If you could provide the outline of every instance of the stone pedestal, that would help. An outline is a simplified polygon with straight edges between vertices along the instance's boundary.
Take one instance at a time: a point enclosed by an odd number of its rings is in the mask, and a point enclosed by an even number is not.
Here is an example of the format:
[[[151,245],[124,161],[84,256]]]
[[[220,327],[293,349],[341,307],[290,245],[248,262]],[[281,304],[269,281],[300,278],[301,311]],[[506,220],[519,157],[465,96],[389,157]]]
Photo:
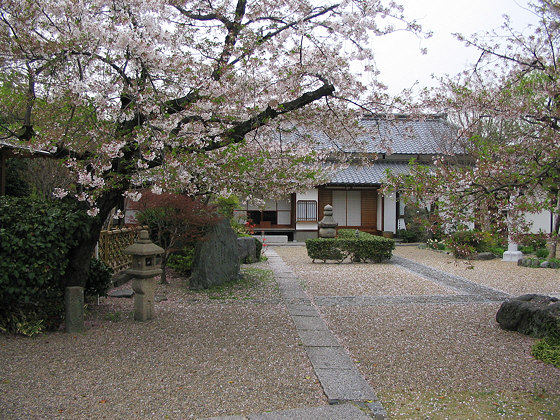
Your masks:
[[[65,329],[67,333],[73,333],[82,332],[84,329],[84,288],[76,286],[74,287],[67,287],[65,290]]]
[[[510,262],[518,262],[518,260],[522,259],[523,255],[523,253],[519,251],[518,250],[518,245],[515,243],[510,241],[508,245],[508,249],[503,255],[503,261]]]
[[[132,287],[135,293],[134,296],[134,319],[138,321],[144,321],[152,319],[154,316],[154,305],[155,283],[155,278],[151,278],[147,279],[133,279],[132,283]]]
[[[336,238],[336,230],[338,223],[334,220],[333,215],[333,209],[331,205],[326,205],[324,208],[324,216],[322,220],[318,223],[319,229],[319,234],[318,232],[320,238]]]

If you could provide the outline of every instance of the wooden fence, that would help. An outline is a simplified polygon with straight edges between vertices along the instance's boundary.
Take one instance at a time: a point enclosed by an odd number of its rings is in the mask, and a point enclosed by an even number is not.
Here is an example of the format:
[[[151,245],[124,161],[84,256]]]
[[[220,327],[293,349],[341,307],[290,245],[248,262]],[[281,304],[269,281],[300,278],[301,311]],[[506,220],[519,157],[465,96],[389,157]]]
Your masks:
[[[115,273],[128,268],[132,261],[132,257],[124,254],[124,249],[135,242],[141,229],[139,226],[138,228],[129,228],[101,231],[98,244],[98,253],[97,258],[102,260],[102,261],[113,269]]]

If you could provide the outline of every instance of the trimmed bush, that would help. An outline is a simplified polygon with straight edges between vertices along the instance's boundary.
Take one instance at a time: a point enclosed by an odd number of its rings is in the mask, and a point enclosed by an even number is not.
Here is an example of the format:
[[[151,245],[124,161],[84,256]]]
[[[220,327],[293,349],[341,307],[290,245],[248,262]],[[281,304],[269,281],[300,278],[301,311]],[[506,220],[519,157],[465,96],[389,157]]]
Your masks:
[[[184,247],[181,251],[171,254],[169,258],[168,265],[170,268],[174,269],[183,274],[188,275],[192,273],[194,257],[195,247],[193,243]]]
[[[306,244],[308,255],[314,262],[316,259],[325,262],[329,260],[340,262],[350,256],[353,262],[365,261],[369,261],[377,263],[387,260],[391,258],[395,243],[392,239],[374,236],[368,234],[362,238],[355,238],[355,231],[353,231],[354,238],[329,238],[307,239]]]
[[[7,332],[18,332],[28,335],[36,330],[57,328],[63,319],[64,307],[63,291],[59,283],[68,265],[67,253],[88,230],[89,218],[85,212],[78,211],[73,204],[60,201],[47,201],[31,198],[0,197],[0,330]]]
[[[319,238],[315,239],[306,239],[306,245],[308,256],[315,262],[316,258],[325,262],[328,260],[334,260],[341,263],[348,255],[341,247],[340,244],[341,239],[331,238]]]
[[[112,284],[112,278],[113,270],[102,261],[94,258],[91,259],[89,270],[89,274],[84,293],[87,296],[106,296]]]
[[[369,239],[375,237],[375,236],[371,234],[366,232],[358,231],[358,237],[356,237],[356,230],[354,229],[339,229],[337,232],[337,236],[338,238],[349,239]]]
[[[403,243],[413,243],[421,241],[422,237],[421,233],[418,231],[413,230],[399,229],[396,234],[397,238],[401,239]]]

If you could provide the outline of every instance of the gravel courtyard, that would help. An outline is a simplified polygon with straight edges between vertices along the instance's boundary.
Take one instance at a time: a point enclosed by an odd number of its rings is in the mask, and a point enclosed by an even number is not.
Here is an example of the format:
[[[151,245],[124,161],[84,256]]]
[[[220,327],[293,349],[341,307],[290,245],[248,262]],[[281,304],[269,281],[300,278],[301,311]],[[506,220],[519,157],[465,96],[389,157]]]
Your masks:
[[[181,277],[170,275],[171,286],[159,286],[156,295],[166,298],[156,303],[156,319],[143,323],[132,321],[132,299],[104,298],[99,307],[93,302],[88,307],[88,329],[82,334],[51,333],[32,338],[0,336],[0,419],[166,418],[179,419],[245,414],[328,404],[302,346],[291,319],[265,262],[243,268],[253,280],[241,286],[212,292],[195,292],[187,290]],[[373,264],[334,264],[312,263],[303,247],[274,247],[274,249],[295,273],[329,327],[346,349],[362,374],[380,396],[382,403],[390,406],[402,397],[420,392],[505,391],[524,391],[545,390],[560,411],[560,369],[537,362],[529,354],[534,339],[500,329],[494,319],[500,302],[478,298],[441,282],[433,281],[395,263]],[[477,261],[471,266],[455,261],[446,254],[404,246],[396,248],[395,255],[419,262],[484,286],[491,290],[514,295],[531,293],[560,294],[560,270],[522,268],[499,261]]]

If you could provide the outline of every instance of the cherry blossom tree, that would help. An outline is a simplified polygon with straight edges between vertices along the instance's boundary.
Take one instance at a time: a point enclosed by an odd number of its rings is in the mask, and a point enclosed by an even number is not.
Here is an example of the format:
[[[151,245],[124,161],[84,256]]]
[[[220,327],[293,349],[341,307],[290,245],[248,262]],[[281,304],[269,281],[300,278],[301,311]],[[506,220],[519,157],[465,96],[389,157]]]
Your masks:
[[[293,128],[305,123],[308,130],[319,127],[339,144],[353,140],[359,127],[353,121],[358,110],[377,111],[388,102],[374,78],[367,82],[369,90],[351,70],[351,64],[375,77],[369,37],[403,29],[420,34],[420,26],[404,19],[401,8],[392,1],[366,0],[317,1],[305,0],[33,0],[3,0],[0,6],[0,61],[3,87],[12,93],[0,102],[1,123],[1,137],[33,148],[51,151],[52,158],[62,160],[74,178],[72,187],[55,191],[58,197],[71,196],[80,201],[95,220],[90,237],[73,250],[65,285],[84,285],[85,271],[103,220],[123,196],[139,199],[138,189],[150,185],[153,192],[180,190],[186,194],[236,193],[249,198],[258,191],[274,195],[320,182],[323,154],[316,150],[313,136],[293,137]]]
[[[439,155],[430,166],[413,164],[411,177],[392,178],[392,188],[401,189],[406,196],[420,199],[425,205],[436,204],[444,223],[456,226],[488,222],[489,218],[495,223],[507,220],[506,227],[510,235],[516,235],[526,231],[529,226],[524,216],[529,212],[551,211],[554,215],[551,256],[554,256],[560,223],[560,202],[559,198],[560,168],[560,4],[553,0],[541,0],[531,7],[539,17],[539,24],[522,32],[514,30],[507,17],[501,29],[469,39],[459,36],[467,45],[477,48],[481,54],[475,66],[456,77],[443,80],[440,88],[426,93],[423,104],[432,110],[449,113],[449,117],[457,126],[457,137],[448,139],[454,152]]]

